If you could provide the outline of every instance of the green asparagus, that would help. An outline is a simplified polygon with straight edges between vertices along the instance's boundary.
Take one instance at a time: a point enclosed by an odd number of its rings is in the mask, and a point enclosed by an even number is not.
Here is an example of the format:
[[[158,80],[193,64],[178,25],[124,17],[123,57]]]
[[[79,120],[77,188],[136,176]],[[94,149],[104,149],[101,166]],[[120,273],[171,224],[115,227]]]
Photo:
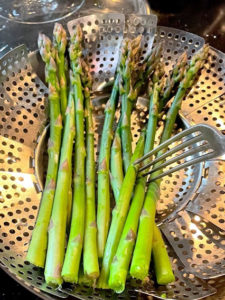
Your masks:
[[[187,64],[187,54],[185,51],[178,59],[170,75],[167,79],[165,88],[162,93],[162,95],[160,98],[159,108],[159,112],[161,112],[161,111],[166,104],[168,100],[172,98],[173,94],[174,96],[173,90],[176,84],[178,84],[183,78],[186,70]]]
[[[70,228],[71,219],[72,207],[72,163],[68,172],[70,173],[69,178],[70,176],[70,181],[68,191],[68,196],[67,213],[67,232],[69,232]],[[74,103],[73,87],[72,83],[73,79],[72,71],[70,69],[70,73],[69,75],[71,79],[70,82],[70,86],[68,98],[68,103],[71,103],[72,100]],[[75,113],[73,114],[75,115]],[[73,117],[75,118],[75,116]]]
[[[170,260],[160,231],[160,230],[155,223],[154,225],[153,234],[152,251],[155,272],[157,283],[160,285],[165,285],[176,280],[175,279],[172,269]]]
[[[98,174],[98,199],[97,216],[97,220],[98,254],[99,258],[102,258],[108,233],[110,218],[110,194],[109,171],[110,149],[113,136],[112,131],[113,122],[118,99],[118,92],[119,74],[117,74],[114,83],[111,95],[106,105],[105,110],[105,118],[104,123],[101,140],[99,157]]]
[[[71,182],[71,178],[72,158],[73,144],[75,133],[74,110],[74,104],[73,97],[72,94],[69,98],[70,101],[66,110],[65,121],[65,125],[63,135],[60,159],[57,181],[56,186],[55,194],[50,222],[48,232],[48,236],[49,236],[47,253],[45,269],[45,279],[47,284],[51,284],[60,285],[63,281],[61,276],[61,272],[65,253],[66,231],[67,220],[68,194],[64,192],[69,190],[69,186]]]
[[[140,219],[138,234],[132,261],[130,269],[130,273],[132,277],[143,280],[148,274],[151,253],[153,232],[156,208],[156,203],[159,198],[160,194],[160,184],[161,180],[157,180],[151,182],[148,187],[145,199],[143,210]],[[182,81],[180,82],[179,87],[171,106],[167,114],[166,118],[165,125],[162,136],[160,141],[161,143],[167,140],[171,136],[172,132],[176,119],[176,118],[181,106],[181,102],[189,89],[193,84],[197,77],[199,71],[202,67],[208,54],[209,47],[206,44],[198,53],[194,55],[190,63]],[[153,174],[152,179],[156,176],[163,171],[159,170]],[[159,157],[166,149],[165,149],[157,154]],[[159,166],[163,162],[161,161],[155,165],[155,167]]]
[[[95,208],[95,169],[94,146],[94,132],[92,112],[92,106],[90,100],[90,91],[92,84],[92,80],[89,71],[88,67],[84,61],[82,63],[82,68],[83,72],[82,77],[82,82],[84,87],[85,105],[86,129],[86,149],[87,153],[86,164],[86,212],[85,229],[84,242],[83,261],[84,275],[87,275],[89,278],[94,279],[98,278],[99,274],[98,254],[97,249],[97,230]]]
[[[101,141],[99,158],[98,177],[98,206],[97,217],[98,239],[98,252],[99,258],[103,257],[105,245],[108,233],[110,217],[110,203],[109,168],[110,154],[111,144],[113,136],[112,128],[114,119],[115,111],[117,104],[119,93],[118,85],[120,88],[120,92],[122,92],[122,72],[125,77],[125,64],[127,59],[128,51],[128,44],[131,43],[129,40],[125,39],[122,45],[121,54],[118,65],[118,69],[115,81],[113,87],[111,95],[106,105],[105,112],[105,118],[102,135]],[[133,55],[135,55],[135,48],[133,44]]]
[[[62,271],[62,277],[67,282],[76,283],[78,280],[78,274],[84,235],[85,217],[85,157],[86,155],[84,139],[84,112],[83,103],[84,99],[83,94],[83,89],[80,76],[82,71],[81,60],[81,51],[82,31],[80,25],[76,25],[76,32],[72,38],[69,50],[70,57],[73,74],[74,97],[75,101],[75,114],[76,132],[75,155],[74,180],[74,189],[73,200],[72,215],[69,239]]]
[[[67,83],[65,71],[65,54],[67,43],[67,37],[66,32],[62,25],[56,22],[54,27],[53,34],[53,42],[55,47],[56,53],[56,61],[58,69],[58,74],[60,86],[60,100],[62,116],[63,120],[65,119],[65,114],[67,106]]]
[[[123,49],[121,62],[119,66],[120,80],[120,92],[122,99],[121,104],[122,102],[121,115],[121,137],[123,153],[124,171],[126,172],[128,168],[130,161],[132,153],[132,142],[131,127],[130,129],[131,123],[131,115],[133,106],[133,102],[136,100],[136,96],[133,91],[134,79],[133,80],[134,75],[136,60],[140,53],[140,48],[141,36],[139,36],[133,40],[125,39]]]
[[[134,186],[138,169],[136,167],[133,162],[143,155],[145,136],[145,132],[142,132],[132,158],[124,179],[121,189],[120,193],[119,198],[113,210],[112,215],[112,220],[106,244],[102,265],[102,267],[98,283],[98,286],[103,289],[108,288],[108,278],[111,264],[114,256],[122,233],[123,227],[125,222]]]
[[[125,287],[126,278],[132,254],[135,241],[139,218],[143,204],[144,200],[145,192],[145,183],[146,179],[142,177],[138,179],[135,187],[132,201],[131,205],[126,221],[121,238],[114,258],[110,268],[109,285],[112,289],[119,293],[123,291]],[[147,129],[145,145],[144,152],[145,154],[152,150],[154,143],[155,135],[157,127],[159,99],[159,94],[164,85],[158,84],[164,72],[163,68],[161,63],[159,63],[154,74],[153,78],[151,82],[153,81],[153,92],[150,92],[149,119]]]
[[[60,110],[59,83],[58,83],[56,63],[54,59],[55,57],[52,45],[50,39],[43,34],[39,34],[38,41],[38,45],[40,53],[45,65],[46,82],[48,83],[49,93],[50,115],[50,136],[48,144],[48,156],[49,156],[46,180],[39,212],[35,226],[27,255],[27,260],[37,266],[43,268],[45,264],[48,236],[48,228],[51,215],[56,183],[60,150],[61,142],[62,120]]]

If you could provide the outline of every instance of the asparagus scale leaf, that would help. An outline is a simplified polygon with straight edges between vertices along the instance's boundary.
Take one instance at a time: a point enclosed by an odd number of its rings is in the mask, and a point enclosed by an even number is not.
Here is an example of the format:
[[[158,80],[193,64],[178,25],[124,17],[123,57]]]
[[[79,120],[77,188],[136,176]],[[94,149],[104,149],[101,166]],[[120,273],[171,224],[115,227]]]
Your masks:
[[[122,148],[121,141],[120,132],[121,118],[118,124],[115,132],[114,139],[112,145],[111,151],[110,170],[110,179],[112,188],[114,195],[115,201],[117,201],[118,200],[120,191],[124,177],[123,171],[122,152]]]

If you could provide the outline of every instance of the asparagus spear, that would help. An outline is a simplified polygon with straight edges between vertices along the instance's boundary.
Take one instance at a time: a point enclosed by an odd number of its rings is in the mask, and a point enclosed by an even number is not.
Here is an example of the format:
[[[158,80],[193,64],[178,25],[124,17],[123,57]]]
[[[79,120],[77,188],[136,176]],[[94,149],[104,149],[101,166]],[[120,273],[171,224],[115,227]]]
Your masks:
[[[112,220],[106,244],[102,265],[102,267],[98,283],[99,288],[107,288],[108,278],[111,264],[117,248],[126,218],[126,216],[128,211],[133,189],[136,179],[137,172],[138,170],[133,163],[137,158],[142,156],[144,148],[145,132],[142,132],[135,150],[133,155],[122,185],[119,198],[115,207],[112,213]]]
[[[165,88],[161,97],[160,96],[159,111],[161,111],[166,104],[168,100],[172,98],[173,94],[172,91],[176,84],[178,84],[183,79],[187,64],[187,54],[185,51],[178,59],[170,75],[167,79]]]
[[[157,180],[151,182],[148,187],[143,209],[140,219],[138,234],[132,261],[130,269],[130,273],[132,277],[143,280],[148,274],[151,253],[153,232],[155,216],[156,207],[156,203],[159,198],[160,194],[160,184],[161,180]],[[200,51],[193,56],[189,65],[186,73],[183,79],[179,85],[179,87],[172,104],[167,114],[166,118],[165,125],[162,136],[160,141],[161,143],[167,140],[171,136],[177,115],[181,107],[181,103],[187,92],[191,87],[196,79],[199,71],[202,67],[208,55],[209,48],[206,44]],[[162,171],[158,171],[153,174],[152,179],[153,178]],[[159,152],[158,155],[159,157],[166,149],[165,150]],[[154,166],[158,166],[163,162],[161,161]]]
[[[96,279],[99,275],[98,253],[97,250],[97,230],[95,210],[95,169],[94,146],[94,131],[92,113],[92,108],[90,100],[90,91],[92,83],[88,67],[84,61],[82,61],[82,68],[83,72],[82,81],[84,87],[85,103],[86,130],[86,147],[87,151],[86,166],[86,215],[85,226],[84,245],[83,260],[84,274],[92,279]]]
[[[58,73],[60,86],[60,100],[62,116],[63,120],[65,119],[65,114],[67,106],[67,82],[65,72],[65,54],[67,43],[67,37],[66,32],[61,24],[57,23],[56,22],[54,27],[53,34],[53,41],[56,51],[56,60],[58,69]]]
[[[46,82],[48,83],[49,91],[50,117],[50,136],[48,146],[48,154],[49,158],[48,163],[47,175],[40,208],[35,227],[33,231],[32,237],[27,255],[27,260],[33,264],[40,267],[44,267],[45,263],[47,246],[49,220],[50,220],[54,196],[55,190],[55,186],[57,175],[59,156],[61,141],[61,136],[62,124],[60,111],[59,86],[57,75],[56,62],[55,64],[53,47],[49,38],[43,34],[39,34],[38,41],[38,45],[40,53],[45,64],[45,68]]]
[[[80,75],[81,77],[81,50],[82,32],[81,28],[78,24],[76,27],[76,32],[72,38],[69,50],[70,57],[73,74],[73,80],[75,104],[75,114],[76,132],[75,155],[74,180],[74,191],[73,198],[72,217],[69,238],[64,262],[62,272],[62,276],[65,281],[75,283],[78,279],[78,275],[81,253],[83,245],[85,214],[85,157],[86,155],[84,139],[84,125],[83,90]]]
[[[72,206],[72,161],[71,159],[71,163],[69,171],[68,170],[70,180],[69,185],[68,192],[68,196],[67,213],[67,232],[69,232],[71,220]],[[72,103],[70,102],[73,101],[73,108],[74,106],[74,102],[73,87],[72,83],[73,81],[73,77],[71,69],[69,74],[71,79],[70,82],[70,88],[68,97],[68,103]],[[75,112],[74,114],[74,119],[75,117]]]
[[[124,171],[126,172],[128,168],[130,161],[132,153],[132,142],[131,127],[130,129],[131,123],[131,114],[133,106],[133,103],[136,99],[132,86],[133,86],[133,78],[136,65],[136,62],[138,55],[139,57],[140,49],[141,36],[139,36],[133,40],[125,39],[124,45],[121,62],[119,66],[120,80],[120,93],[122,97],[121,104],[122,102],[121,115],[121,136],[123,153]]]
[[[117,74],[114,83],[111,95],[106,105],[105,110],[105,118],[104,123],[101,140],[99,157],[98,174],[98,196],[97,219],[97,230],[98,250],[98,254],[99,258],[102,258],[108,233],[110,217],[110,197],[109,174],[109,168],[110,152],[112,137],[113,136],[112,131],[113,122],[118,99],[118,92],[119,74]]]
[[[68,191],[71,180],[71,175],[70,170],[72,166],[72,156],[73,144],[75,133],[74,111],[74,107],[73,96],[70,94],[68,106],[66,111],[65,128],[64,128],[62,144],[60,159],[55,195],[53,205],[50,223],[48,231],[48,245],[45,269],[45,279],[48,284],[53,284],[58,285],[62,284],[61,270],[65,253],[66,229],[67,219],[68,193],[64,192]]]
[[[160,285],[165,285],[176,280],[175,279],[172,269],[170,260],[160,231],[160,230],[155,223],[154,225],[153,234],[152,251],[155,272],[157,283]]]
[[[110,217],[110,203],[109,168],[110,152],[113,135],[112,129],[115,112],[117,105],[119,91],[118,87],[121,81],[120,74],[121,65],[124,65],[126,58],[128,50],[128,41],[124,39],[122,46],[120,59],[119,61],[117,74],[114,83],[111,95],[106,105],[105,112],[105,118],[102,135],[100,147],[99,159],[98,174],[98,201],[97,218],[98,240],[98,252],[99,258],[103,257],[105,245],[108,233]]]
[[[114,258],[110,268],[109,285],[112,289],[119,293],[123,291],[125,287],[126,278],[132,254],[135,241],[139,218],[143,204],[144,200],[145,192],[145,185],[146,179],[143,177],[139,178],[135,187],[134,193],[131,205],[126,221],[121,238]],[[147,129],[145,145],[144,152],[145,154],[152,150],[154,143],[155,135],[157,127],[159,99],[159,94],[163,87],[163,84],[158,84],[164,72],[162,64],[159,63],[154,74],[153,79],[153,91],[154,92],[150,91],[149,118]]]
[[[71,222],[72,212],[73,193],[72,189],[73,179],[73,171],[71,167],[70,172],[71,173],[70,178],[71,178],[68,193],[68,203],[67,226],[67,230],[68,234],[69,234]],[[72,86],[73,77],[71,73],[72,72],[70,69],[70,75],[68,71],[68,61],[66,58],[65,63],[65,71],[67,76],[69,75],[71,77],[70,84],[70,88],[69,97],[73,97],[73,101],[74,101],[73,84]],[[69,78],[67,77],[66,77],[68,82]],[[70,101],[69,98],[68,101]]]
[[[155,46],[151,52],[147,55],[142,65],[138,70],[138,78],[135,84],[133,89],[134,97],[136,98],[138,95],[142,86],[147,82],[148,84],[150,76],[153,74],[156,68],[156,67],[160,61],[161,56],[163,48],[162,45],[162,43],[159,43],[159,44]]]
[[[111,165],[110,172],[111,170],[110,177],[111,185],[113,190],[115,201],[117,202],[124,177],[123,172],[122,153],[121,145],[120,130],[121,118],[119,122],[120,123],[118,123],[113,142],[111,150],[111,154],[110,167]]]

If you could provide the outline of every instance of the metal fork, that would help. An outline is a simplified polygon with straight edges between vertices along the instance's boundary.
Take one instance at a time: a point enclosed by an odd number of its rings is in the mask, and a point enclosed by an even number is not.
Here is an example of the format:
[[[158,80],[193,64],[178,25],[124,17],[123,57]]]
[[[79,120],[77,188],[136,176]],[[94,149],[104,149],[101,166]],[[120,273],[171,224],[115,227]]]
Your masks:
[[[183,131],[177,134],[158,146],[148,153],[141,158],[135,161],[134,164],[141,164],[139,169],[139,173],[142,176],[147,176],[152,174],[148,183],[154,180],[159,179],[163,177],[172,173],[188,167],[195,164],[223,155],[225,152],[225,137],[215,128],[209,125],[203,124],[198,124]],[[171,164],[178,163],[183,159],[187,160],[183,163],[175,166],[163,172],[163,168],[170,166]],[[172,158],[167,160],[165,159],[183,149],[184,152]],[[169,146],[175,142],[179,142],[180,141],[181,143],[171,149],[167,150]],[[156,158],[149,162],[149,160],[154,154]],[[145,173],[143,171],[151,167],[153,168]],[[154,175],[155,172],[161,170],[160,174]],[[189,150],[184,150],[189,146]],[[159,156],[159,151],[163,153]],[[182,141],[183,137],[186,140]],[[148,161],[144,162],[148,159]],[[158,165],[154,165],[158,163]]]

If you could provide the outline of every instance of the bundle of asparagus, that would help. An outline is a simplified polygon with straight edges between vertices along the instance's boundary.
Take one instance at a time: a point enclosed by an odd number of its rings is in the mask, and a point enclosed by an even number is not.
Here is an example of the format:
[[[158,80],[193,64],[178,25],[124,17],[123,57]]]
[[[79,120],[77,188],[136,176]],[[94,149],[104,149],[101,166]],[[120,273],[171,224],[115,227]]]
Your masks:
[[[160,180],[153,180],[147,187],[145,177],[138,176],[138,165],[133,164],[139,157],[153,149],[159,121],[164,122],[164,128],[161,138],[161,143],[170,137],[183,99],[197,78],[199,71],[202,67],[208,54],[208,46],[204,46],[200,52],[194,55],[189,64],[185,53],[180,56],[169,76],[165,75],[164,64],[161,58],[162,45],[157,45],[140,64],[141,45],[141,35],[132,40],[126,38],[123,43],[111,95],[105,107],[105,117],[100,146],[97,182],[97,221],[96,217],[95,180],[94,130],[91,100],[92,79],[90,75],[88,64],[82,59],[82,31],[80,25],[76,26],[75,34],[71,37],[68,49],[66,33],[61,24],[56,24],[53,33],[54,44],[43,34],[39,35],[38,44],[42,58],[45,63],[46,78],[49,88],[50,119],[49,158],[46,181],[39,213],[26,258],[34,264],[45,268],[45,279],[48,284],[61,285],[64,281],[72,283],[85,283],[89,285],[97,284],[99,288],[110,288],[119,293],[124,290],[128,274],[135,278],[143,280],[148,276],[151,257],[153,258],[156,280],[158,284],[167,284],[174,281],[174,275],[162,236],[155,222],[156,204],[160,194]],[[143,89],[148,91],[149,103],[149,116],[146,128],[143,128],[133,154],[132,153],[132,143],[131,117],[138,96]],[[114,133],[113,128],[119,96],[121,96],[121,115]],[[110,181],[112,187],[116,204],[110,215]],[[68,50],[70,75],[68,77],[65,56]],[[72,170],[74,165],[73,186],[72,190]],[[62,120],[64,125],[61,144]],[[152,179],[160,172],[158,171],[152,174]],[[74,163],[72,163],[74,141]],[[163,162],[159,161],[154,167],[158,166]],[[68,241],[66,233],[68,229],[69,233]],[[166,118],[162,117],[166,112]]]

